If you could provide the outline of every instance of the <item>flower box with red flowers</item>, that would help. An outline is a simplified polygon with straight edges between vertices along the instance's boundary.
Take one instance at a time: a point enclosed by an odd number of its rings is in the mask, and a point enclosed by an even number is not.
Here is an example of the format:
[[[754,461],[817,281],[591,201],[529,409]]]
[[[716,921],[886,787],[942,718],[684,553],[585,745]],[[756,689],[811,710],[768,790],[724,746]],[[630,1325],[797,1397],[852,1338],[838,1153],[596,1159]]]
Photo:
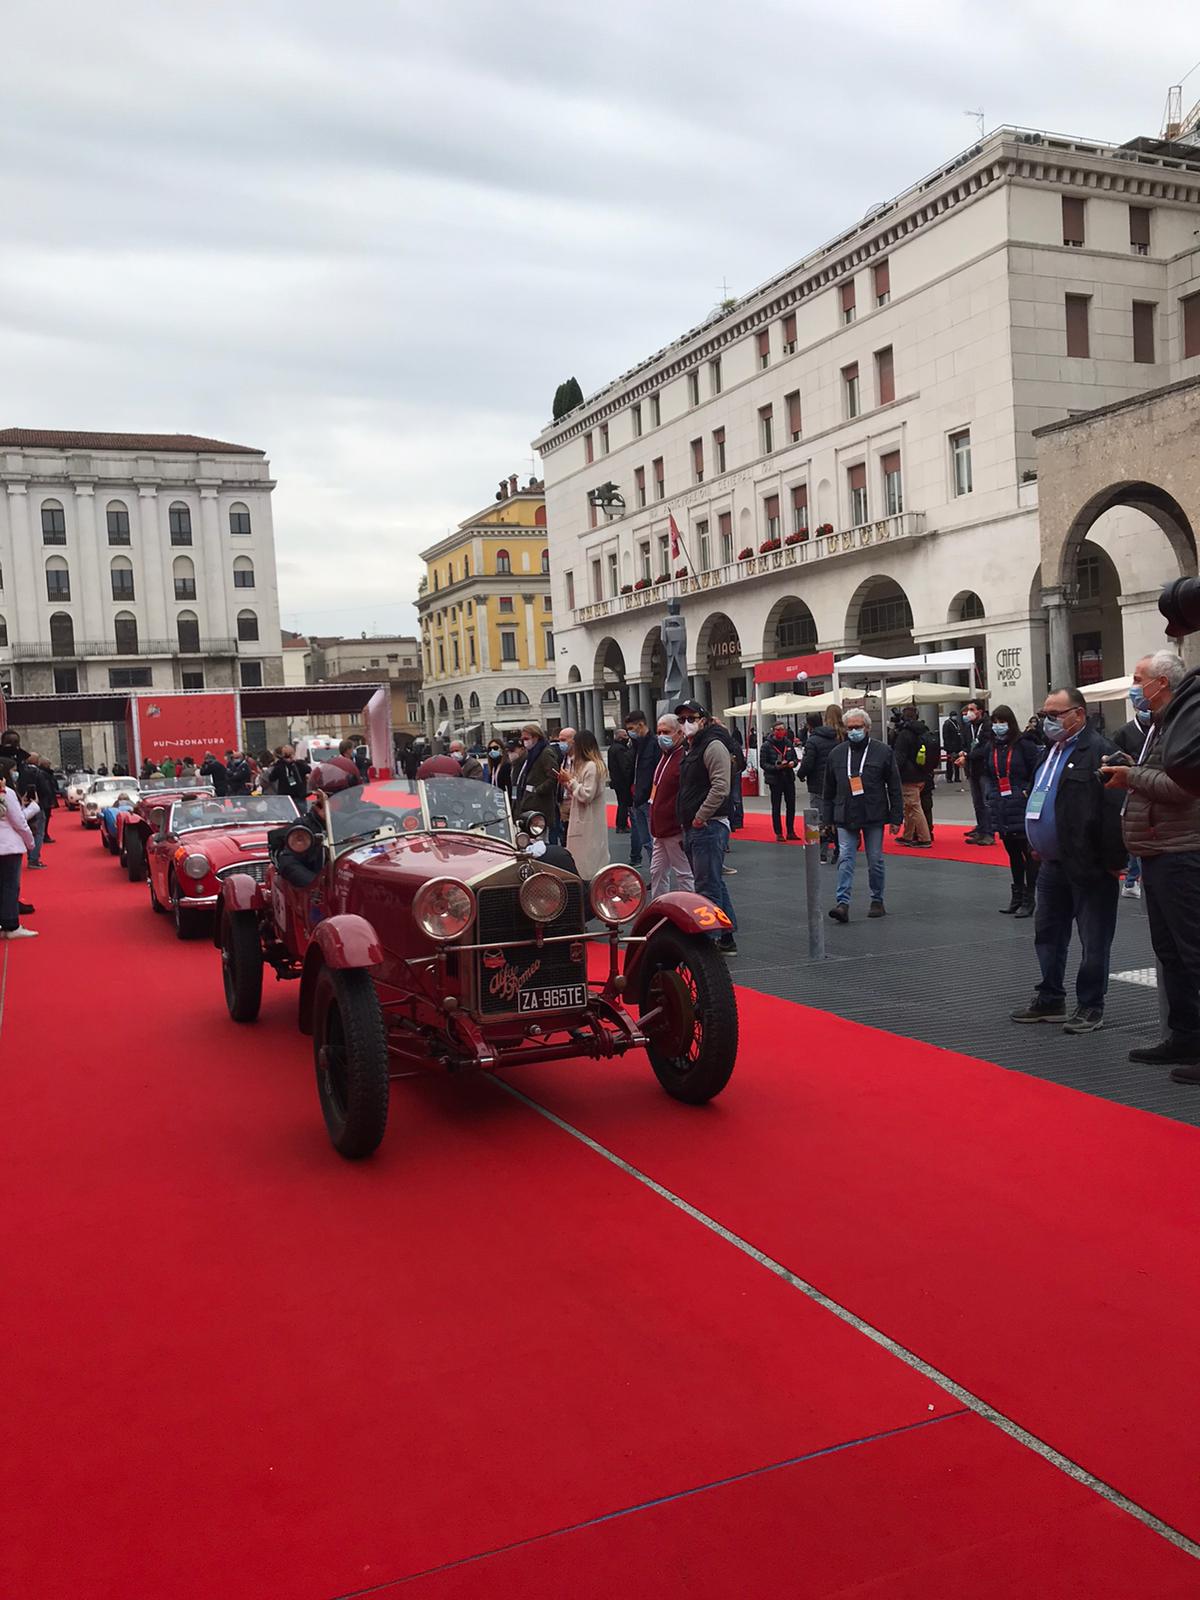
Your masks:
[[[781,549],[781,540],[777,538],[765,540],[759,545],[759,554],[767,554]]]
[[[682,566],[675,570],[675,576],[678,580],[688,576],[688,570],[686,566]]]
[[[799,532],[795,532],[786,536],[783,542],[786,547],[792,547],[806,541],[809,533],[805,530]]]
[[[831,535],[834,531],[833,524],[827,522],[818,526],[815,531],[818,537],[823,537]]]
[[[754,553],[752,547],[746,547],[739,551],[738,556],[739,561],[750,559]]]
[[[621,586],[620,591],[622,595],[632,594],[634,586],[632,584],[626,583]]]
[[[656,586],[666,583],[669,579],[669,574],[665,573],[660,573],[654,581]]]
[[[641,591],[651,587],[651,580],[645,576],[636,580],[632,587],[636,591]]]

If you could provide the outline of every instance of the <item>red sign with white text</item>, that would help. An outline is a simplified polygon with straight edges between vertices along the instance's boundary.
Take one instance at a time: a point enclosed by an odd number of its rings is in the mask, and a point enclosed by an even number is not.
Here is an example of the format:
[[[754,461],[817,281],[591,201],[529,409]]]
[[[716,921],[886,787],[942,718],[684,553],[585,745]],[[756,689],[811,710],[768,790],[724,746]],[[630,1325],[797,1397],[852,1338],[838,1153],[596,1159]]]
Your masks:
[[[763,662],[755,665],[754,678],[756,683],[791,683],[802,671],[809,678],[826,678],[832,675],[835,663],[833,651]]]
[[[148,694],[133,697],[131,709],[137,732],[136,747],[139,762],[148,758],[157,765],[169,756],[178,759],[189,754],[199,767],[207,751],[223,759],[224,751],[240,748],[237,695],[232,691],[223,692],[156,695]]]

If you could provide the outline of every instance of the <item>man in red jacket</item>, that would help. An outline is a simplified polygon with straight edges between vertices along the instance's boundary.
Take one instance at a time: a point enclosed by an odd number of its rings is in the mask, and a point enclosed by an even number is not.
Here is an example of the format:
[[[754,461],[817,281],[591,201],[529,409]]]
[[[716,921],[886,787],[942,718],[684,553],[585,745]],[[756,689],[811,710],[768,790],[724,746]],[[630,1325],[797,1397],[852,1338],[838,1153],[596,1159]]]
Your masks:
[[[669,712],[657,720],[657,740],[660,755],[655,769],[649,809],[649,823],[652,846],[650,874],[651,899],[666,891],[673,873],[675,889],[694,891],[694,878],[682,841],[682,826],[677,815],[677,801],[683,745],[683,734],[679,719]]]

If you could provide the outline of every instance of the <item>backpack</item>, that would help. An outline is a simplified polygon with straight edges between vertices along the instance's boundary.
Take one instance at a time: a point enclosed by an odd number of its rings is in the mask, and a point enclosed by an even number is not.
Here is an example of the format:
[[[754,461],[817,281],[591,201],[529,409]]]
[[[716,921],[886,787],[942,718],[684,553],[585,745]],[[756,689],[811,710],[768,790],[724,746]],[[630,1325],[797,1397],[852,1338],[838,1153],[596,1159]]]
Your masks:
[[[913,763],[921,772],[923,776],[932,776],[940,763],[940,744],[936,735],[928,731],[920,736],[913,753]]]

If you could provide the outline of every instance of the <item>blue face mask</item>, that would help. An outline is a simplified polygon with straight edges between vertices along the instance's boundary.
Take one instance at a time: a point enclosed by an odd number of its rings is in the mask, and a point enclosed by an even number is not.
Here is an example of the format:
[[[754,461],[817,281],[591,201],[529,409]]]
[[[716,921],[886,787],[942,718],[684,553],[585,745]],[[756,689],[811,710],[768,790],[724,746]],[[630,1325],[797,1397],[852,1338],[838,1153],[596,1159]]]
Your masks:
[[[1130,693],[1130,698],[1135,711],[1139,715],[1151,715],[1151,707],[1140,685],[1134,684]]]
[[[1153,714],[1148,706],[1144,711],[1140,709],[1136,711],[1136,720],[1144,726],[1151,722]]]
[[[991,730],[994,736],[999,739],[1003,739],[1007,737],[1009,732],[1009,725],[1005,722],[993,722],[991,726]]]
[[[1043,732],[1048,741],[1056,743],[1062,740],[1066,735],[1066,731],[1062,722],[1055,716],[1047,715],[1043,722]]]
[[[675,741],[670,734],[663,734],[659,733],[657,737],[658,744],[664,751],[668,751],[674,748]]]
[[[556,747],[559,753],[564,756],[568,753],[568,745],[566,741],[560,741],[562,740],[556,742]]]
[[[857,744],[865,741],[867,737],[867,732],[864,728],[855,726],[847,730],[847,736],[849,740]]]

